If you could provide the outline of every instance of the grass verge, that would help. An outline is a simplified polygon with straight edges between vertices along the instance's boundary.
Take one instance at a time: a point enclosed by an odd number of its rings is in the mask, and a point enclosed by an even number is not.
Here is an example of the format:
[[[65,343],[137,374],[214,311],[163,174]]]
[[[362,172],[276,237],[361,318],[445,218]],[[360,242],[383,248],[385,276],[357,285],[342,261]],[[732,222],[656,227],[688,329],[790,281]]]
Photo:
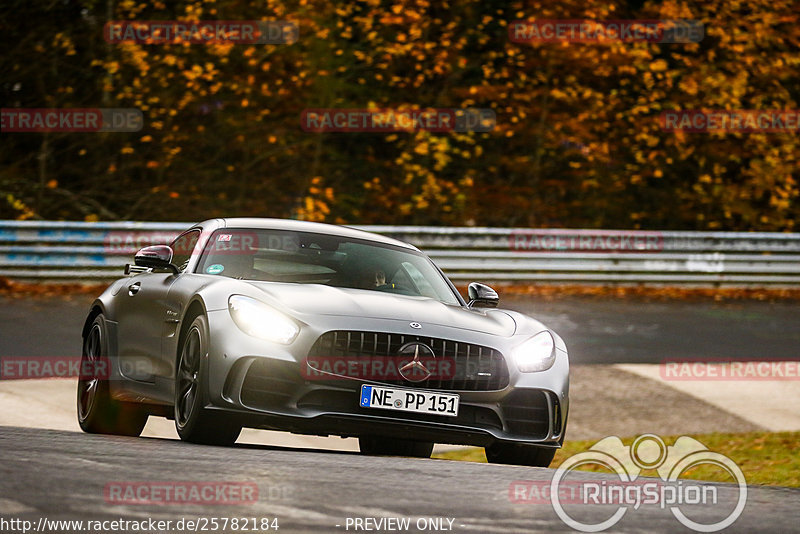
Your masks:
[[[791,487],[800,487],[800,455],[797,451],[800,447],[800,432],[751,432],[738,434],[718,433],[691,435],[710,450],[726,455],[741,468],[749,484]],[[555,469],[569,456],[588,450],[597,440],[567,441],[557,453],[550,467]],[[731,482],[731,478],[719,470],[705,465],[684,473],[680,478],[724,482]],[[435,454],[434,458],[463,461],[486,462],[484,451],[480,447]],[[672,445],[679,436],[664,436],[664,440],[667,445]],[[623,439],[623,444],[630,445],[634,438]],[[643,475],[656,476],[655,471],[644,471]],[[605,471],[588,467],[588,471]]]

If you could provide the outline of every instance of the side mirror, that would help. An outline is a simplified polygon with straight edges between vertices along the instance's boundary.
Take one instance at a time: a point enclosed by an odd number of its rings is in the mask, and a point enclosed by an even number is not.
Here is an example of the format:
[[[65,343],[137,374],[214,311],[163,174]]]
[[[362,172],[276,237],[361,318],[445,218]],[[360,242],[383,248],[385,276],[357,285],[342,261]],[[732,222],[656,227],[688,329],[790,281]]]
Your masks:
[[[483,307],[496,308],[499,302],[499,297],[496,291],[488,285],[476,282],[471,282],[468,287],[468,291],[469,301],[468,305],[470,308],[477,307]]]
[[[173,250],[168,245],[155,245],[146,247],[138,251],[135,255],[134,262],[136,266],[162,270],[169,270],[174,274],[179,274],[178,268],[171,263],[173,255]]]

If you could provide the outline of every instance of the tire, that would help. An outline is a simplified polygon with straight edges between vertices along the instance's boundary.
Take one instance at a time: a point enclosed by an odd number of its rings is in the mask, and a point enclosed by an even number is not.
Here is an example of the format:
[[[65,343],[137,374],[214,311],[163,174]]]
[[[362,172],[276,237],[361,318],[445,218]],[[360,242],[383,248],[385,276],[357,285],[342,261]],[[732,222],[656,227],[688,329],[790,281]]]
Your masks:
[[[77,390],[77,415],[79,424],[83,432],[129,436],[139,436],[147,422],[148,414],[144,408],[136,404],[118,401],[111,397],[108,379],[110,375],[108,352],[108,341],[103,314],[99,314],[93,321],[83,343],[80,372]]]
[[[401,456],[421,458],[430,458],[434,444],[431,442],[426,442],[403,439],[398,439],[374,436],[363,436],[359,438],[359,447],[362,454],[369,455]]]
[[[551,448],[532,445],[528,445],[501,443],[496,443],[484,449],[488,462],[492,463],[518,465],[537,467],[548,467],[553,460],[556,450],[555,448]]]
[[[181,341],[176,365],[175,384],[174,419],[177,432],[181,440],[199,444],[229,446],[235,442],[241,432],[242,426],[227,419],[222,415],[213,413],[204,407],[208,383],[207,375],[208,331],[207,318],[203,315],[199,315],[192,320]]]

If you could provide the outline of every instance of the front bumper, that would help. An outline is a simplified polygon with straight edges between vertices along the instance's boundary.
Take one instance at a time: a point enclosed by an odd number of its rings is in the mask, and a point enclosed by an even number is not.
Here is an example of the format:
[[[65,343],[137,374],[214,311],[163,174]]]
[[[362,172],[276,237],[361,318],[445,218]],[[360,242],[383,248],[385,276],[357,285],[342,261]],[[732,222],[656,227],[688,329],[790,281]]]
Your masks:
[[[227,311],[209,313],[211,345],[207,361],[209,382],[207,409],[225,412],[244,426],[306,434],[351,437],[374,435],[462,445],[487,446],[497,442],[526,443],[557,447],[563,442],[568,410],[568,365],[566,354],[560,354],[552,368],[540,373],[519,373],[513,365],[509,365],[509,385],[494,391],[447,391],[460,395],[459,415],[455,417],[412,413],[359,406],[360,386],[378,381],[338,377],[325,380],[310,379],[301,371],[308,353],[317,338],[326,331],[349,326],[343,319],[331,317],[325,326],[315,328],[305,324],[297,339],[289,346],[270,344],[242,334],[232,322]],[[407,322],[381,319],[359,320],[358,329],[406,334]],[[428,335],[449,339],[463,339],[465,333],[452,327],[429,327]],[[486,338],[475,334],[474,342],[485,342]],[[414,383],[399,386],[414,390]]]

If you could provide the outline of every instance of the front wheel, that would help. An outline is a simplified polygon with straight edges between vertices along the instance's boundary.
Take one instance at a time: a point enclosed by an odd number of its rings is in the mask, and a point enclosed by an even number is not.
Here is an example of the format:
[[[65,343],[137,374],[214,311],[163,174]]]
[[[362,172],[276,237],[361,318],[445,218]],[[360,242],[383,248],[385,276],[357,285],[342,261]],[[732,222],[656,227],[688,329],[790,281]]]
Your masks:
[[[432,452],[434,443],[430,442],[415,441],[404,439],[398,439],[375,436],[363,436],[359,438],[359,447],[362,454],[371,455],[402,456],[422,458],[429,458]]]
[[[77,392],[77,414],[79,424],[83,432],[130,436],[139,436],[147,422],[148,414],[141,406],[113,399],[110,394],[109,381],[111,371],[107,348],[108,344],[103,314],[98,314],[94,319],[87,334],[84,338]]]
[[[228,446],[233,444],[240,434],[242,427],[228,420],[223,416],[211,412],[204,407],[204,393],[207,389],[207,367],[204,362],[208,353],[208,325],[204,315],[198,315],[191,323],[183,338],[176,368],[174,414],[176,430],[182,440],[202,444]]]
[[[492,463],[517,465],[539,467],[548,467],[553,460],[556,450],[555,448],[544,447],[524,444],[495,443],[485,448],[485,452],[488,462]]]

